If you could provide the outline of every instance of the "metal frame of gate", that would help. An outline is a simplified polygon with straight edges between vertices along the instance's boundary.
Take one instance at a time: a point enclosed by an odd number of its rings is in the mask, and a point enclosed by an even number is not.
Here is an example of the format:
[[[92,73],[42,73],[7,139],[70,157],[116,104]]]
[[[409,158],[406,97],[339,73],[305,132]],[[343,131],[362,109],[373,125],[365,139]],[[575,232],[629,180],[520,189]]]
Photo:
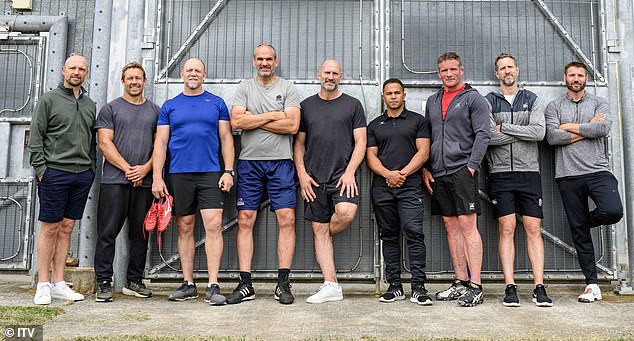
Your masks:
[[[616,29],[616,4],[604,0],[583,1],[590,6],[590,11],[597,9],[598,13],[591,13],[590,17],[600,19],[589,23],[592,27],[592,45],[590,51],[583,50],[564,23],[558,19],[550,7],[551,1],[524,1],[535,5],[574,54],[589,65],[595,81],[588,84],[603,95],[607,94],[608,80],[619,79],[618,59],[609,59],[620,51]],[[381,82],[388,77],[394,65],[389,52],[393,46],[398,46],[398,39],[391,40],[389,33],[397,28],[390,25],[391,12],[400,2],[402,10],[407,2],[403,0],[381,0],[367,1],[359,0],[359,50],[372,50],[374,77],[364,79],[362,67],[363,61],[359,61],[359,75],[342,83],[346,85],[358,86],[359,97],[363,96],[366,106],[376,106],[376,91]],[[172,41],[161,41],[161,31],[171,30],[169,14],[177,2],[162,0],[144,0],[146,20],[155,24],[155,30],[149,37],[146,31],[142,37],[127,37],[127,41],[143,40],[139,49],[147,50],[142,54],[148,57],[148,50],[154,49],[154,58],[144,58],[145,62],[154,63],[155,67],[148,73],[154,75],[154,88],[147,89],[149,93],[165,90],[165,98],[168,94],[168,85],[180,83],[179,79],[169,77],[170,70],[213,22],[231,0],[215,0],[212,8],[178,48],[172,48]],[[623,268],[629,269],[627,254],[627,229],[624,218],[623,222],[613,226],[604,227],[595,235],[607,238],[599,240],[600,251],[611,259],[610,265],[601,264],[600,269],[606,278],[621,279],[625,277]],[[376,280],[382,268],[378,236],[373,219],[369,218],[371,233],[374,243],[363,243],[364,251],[369,244],[373,249],[371,269],[349,276]],[[620,180],[624,178],[624,173],[620,129],[613,129],[612,148],[612,159],[614,172]],[[404,51],[407,47],[408,32],[402,29],[406,22],[406,13],[402,12],[400,46],[402,59],[401,65],[414,74],[431,74],[432,70],[416,70],[405,57]],[[543,229],[544,238],[566,253],[574,255],[574,248],[559,237]],[[414,91],[438,86],[439,82],[431,80],[410,80],[405,82],[408,88]],[[238,83],[239,79],[207,79],[204,84],[218,88],[226,86],[230,91]],[[579,278],[579,272],[553,269],[548,270],[551,278]],[[148,272],[152,278],[178,277],[178,273],[168,274],[160,271],[156,264],[149,264]],[[364,41],[362,29],[368,29],[362,20],[372,18],[371,42]],[[97,23],[103,17],[99,13],[95,17],[95,26],[103,25],[104,30],[96,30],[95,35],[110,33],[109,23]],[[295,84],[314,88],[319,85],[317,80],[294,79]],[[97,6],[110,6],[110,12],[121,0],[96,0]],[[536,82],[522,82],[530,86],[563,86],[562,82]],[[50,80],[57,72],[45,67],[37,75]],[[495,87],[498,83],[491,81],[475,81],[476,86]],[[612,109],[620,100],[620,93],[610,92]],[[107,66],[102,73],[93,73],[93,78],[108,78]],[[316,277],[314,268],[305,270],[304,275],[308,278]],[[496,3],[501,1],[473,0],[462,3]],[[229,232],[234,217],[227,217],[225,226]],[[107,82],[101,81],[93,87],[101,89]],[[442,278],[448,275],[443,272],[430,275]],[[365,15],[364,9],[371,8],[371,16]],[[490,278],[500,278],[500,273],[493,273]],[[444,2],[448,1],[416,1],[421,3]],[[45,41],[45,34],[39,37],[40,43]],[[367,93],[371,94],[372,102],[366,99]],[[175,262],[177,258],[169,258],[168,262]],[[40,91],[33,92],[34,100]],[[626,192],[621,182],[622,194]],[[11,122],[0,117],[0,121]],[[166,51],[166,58],[160,51]],[[51,56],[49,50],[44,55]],[[90,249],[86,244],[83,248]],[[595,46],[594,41],[600,42]],[[91,239],[87,244],[95,241]]]
[[[19,107],[11,108],[0,108],[0,140],[2,147],[7,149],[0,152],[2,159],[0,169],[0,228],[4,231],[1,235],[3,247],[0,260],[0,269],[7,270],[27,270],[31,268],[32,252],[34,245],[34,227],[33,210],[35,202],[33,199],[34,189],[33,177],[9,177],[10,159],[12,142],[10,138],[13,128],[30,124],[30,115],[19,115],[6,117],[10,113],[19,113],[28,107],[32,108],[39,98],[42,80],[43,67],[42,63],[45,59],[46,54],[46,33],[39,35],[31,34],[25,35],[13,32],[0,37],[0,44],[6,46],[0,50],[0,54],[16,54],[23,57],[28,65],[27,88],[26,100]],[[31,46],[35,45],[37,55],[31,56],[19,48],[26,45]],[[10,235],[12,240],[7,240]]]
[[[157,41],[154,64],[155,68],[154,85],[164,85],[166,98],[168,84],[180,84],[180,78],[169,78],[169,73],[196,43],[197,40],[221,13],[223,8],[229,1],[217,0],[213,6],[196,27],[179,46],[173,48],[170,39],[171,24],[170,15],[175,2],[158,1],[157,10],[157,18],[164,18],[156,21],[157,37],[161,37],[162,31],[167,30],[167,41]],[[405,56],[407,41],[407,33],[404,29],[406,16],[404,9],[405,0],[396,1],[376,0],[372,2],[375,26],[374,40],[370,46],[374,47],[375,63],[375,79],[366,80],[361,76],[356,80],[348,80],[342,83],[352,85],[360,85],[365,100],[364,87],[378,86],[384,79],[389,78],[392,63],[389,52],[395,42],[389,40],[389,33],[392,29],[389,16],[393,4],[400,2],[401,8],[400,19],[401,33],[400,46],[402,58],[400,64],[412,74],[435,74],[436,70],[415,70],[408,65]],[[593,38],[592,51],[584,51],[544,0],[531,1],[539,10],[565,43],[578,58],[588,65],[594,79],[590,86],[607,88],[608,63],[597,64],[597,55],[601,53],[603,61],[607,59],[608,36],[605,28],[606,22],[604,1],[588,2],[591,13],[596,5],[599,9],[600,22],[589,22],[593,29]],[[597,262],[599,270],[605,274],[606,278],[618,278],[616,250],[606,245],[605,236],[610,236],[613,242],[617,236],[616,229],[611,226],[601,227],[597,234],[599,250]],[[173,255],[160,264],[150,265],[148,272],[149,278],[174,278],[175,274],[161,274],[160,270],[169,267],[179,259],[177,255]],[[368,273],[359,274],[361,278],[378,278],[379,270],[383,268],[376,227],[372,226],[376,240],[374,247],[374,270]],[[572,256],[577,255],[574,247],[546,229],[542,228],[543,237]],[[568,270],[548,269],[546,278],[581,278],[578,271]],[[422,88],[439,86],[438,80],[429,81],[409,80],[404,82],[407,87]],[[230,85],[239,83],[240,79],[207,79],[204,84]],[[537,81],[521,83],[530,86],[562,86],[562,82]],[[297,277],[315,277],[314,270],[297,269]],[[449,275],[450,271],[430,272],[431,278],[443,278]],[[222,226],[224,231],[229,230],[237,224],[235,216]],[[294,84],[318,84],[317,80],[293,79]],[[518,277],[531,278],[530,269],[518,269]],[[610,252],[612,263],[606,266],[600,263],[606,254]],[[483,276],[487,278],[501,278],[501,271],[494,271]],[[498,83],[489,81],[474,81],[476,85],[494,86]],[[368,1],[359,0],[359,12],[363,14],[363,6],[367,6]],[[593,42],[598,35],[602,45],[597,49]],[[475,0],[470,2],[493,3],[498,1]],[[405,270],[408,270],[406,258],[404,253],[403,262]],[[360,15],[360,30],[363,29],[363,15]],[[199,246],[204,243],[204,239],[199,239],[195,245]],[[365,48],[361,37],[359,49]],[[482,200],[488,200],[486,194],[482,192]],[[163,60],[163,53],[167,55],[167,60]],[[271,272],[263,275],[271,277]],[[201,277],[205,276],[204,272],[200,272]],[[594,19],[594,13],[589,16]]]

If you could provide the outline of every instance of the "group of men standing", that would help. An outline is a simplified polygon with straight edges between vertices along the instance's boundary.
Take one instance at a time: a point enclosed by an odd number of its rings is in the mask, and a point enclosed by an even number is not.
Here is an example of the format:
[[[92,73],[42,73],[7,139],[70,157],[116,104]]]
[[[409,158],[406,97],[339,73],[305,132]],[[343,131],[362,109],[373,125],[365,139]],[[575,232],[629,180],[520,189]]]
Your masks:
[[[499,228],[499,252],[506,284],[504,306],[520,306],[513,277],[515,214],[522,216],[534,278],[533,301],[539,306],[553,306],[543,284],[544,248],[541,233],[542,205],[538,142],[544,138],[556,148],[556,176],[583,273],[588,285],[579,300],[585,303],[600,299],[590,228],[619,221],[623,213],[615,178],[609,171],[606,140],[611,124],[606,100],[585,92],[588,71],[582,63],[568,63],[564,75],[569,93],[545,106],[537,95],[518,86],[519,69],[515,57],[502,53],[494,63],[500,89],[484,97],[463,81],[464,68],[458,55],[449,51],[437,58],[438,74],[443,87],[426,101],[425,116],[405,109],[405,85],[395,77],[383,82],[382,95],[386,110],[367,125],[362,103],[338,89],[344,73],[336,60],[324,60],[317,75],[321,85],[318,93],[301,101],[294,85],[275,74],[279,56],[270,44],[256,46],[252,61],[257,76],[238,85],[231,111],[220,97],[202,89],[206,75],[204,62],[196,58],[188,59],[181,70],[184,91],[159,107],[142,96],[146,78],[143,66],[131,62],[122,69],[123,96],[105,105],[95,119],[96,107],[81,87],[89,67],[82,56],[69,57],[62,69],[64,83],[41,98],[33,115],[30,140],[31,162],[37,173],[42,227],[37,243],[39,279],[34,303],[49,304],[52,298],[84,300],[63,281],[63,268],[75,220],[81,217],[94,176],[97,140],[105,158],[100,188],[95,266],[98,285],[96,301],[112,302],[114,244],[126,218],[129,223],[130,255],[124,294],[147,298],[153,294],[141,281],[148,246],[141,225],[153,199],[173,194],[179,253],[184,282],[168,299],[177,302],[199,297],[193,274],[195,213],[199,210],[204,227],[208,277],[205,301],[212,305],[236,304],[256,298],[250,271],[254,248],[253,232],[258,210],[266,193],[278,222],[278,281],[273,297],[284,305],[294,303],[289,277],[295,248],[296,175],[305,207],[304,218],[312,222],[316,257],[325,280],[322,287],[305,301],[316,304],[343,299],[342,288],[337,282],[332,237],[348,228],[357,213],[360,192],[354,175],[365,157],[374,175],[370,193],[381,239],[388,290],[378,298],[382,303],[405,299],[401,276],[401,232],[406,239],[412,276],[410,301],[422,305],[433,304],[425,286],[426,253],[423,230],[424,186],[432,197],[432,214],[442,215],[456,278],[450,287],[435,294],[437,300],[457,300],[461,306],[474,306],[483,302],[481,275],[483,248],[476,217],[480,213],[479,174],[484,157],[488,158],[490,194]],[[217,278],[223,249],[222,215],[227,193],[235,186],[238,215],[237,248],[240,274],[238,285],[228,297],[221,294]],[[242,130],[241,149],[236,166],[232,129]],[[587,198],[594,200],[596,208],[590,212]],[[164,179],[164,167],[170,182],[169,190]],[[54,267],[49,282],[49,263]]]

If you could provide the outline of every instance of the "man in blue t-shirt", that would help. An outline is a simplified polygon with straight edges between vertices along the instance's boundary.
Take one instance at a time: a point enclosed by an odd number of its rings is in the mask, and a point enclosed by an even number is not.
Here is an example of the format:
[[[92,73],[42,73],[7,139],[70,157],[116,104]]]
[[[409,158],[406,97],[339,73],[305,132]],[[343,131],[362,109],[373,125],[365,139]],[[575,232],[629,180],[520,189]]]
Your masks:
[[[152,192],[156,198],[167,195],[168,191],[162,176],[168,146],[170,153],[169,175],[174,197],[174,212],[178,229],[178,249],[185,282],[167,298],[171,301],[182,301],[199,297],[193,279],[193,261],[195,249],[195,242],[193,234],[196,208],[200,210],[206,234],[205,245],[209,280],[206,292],[205,302],[214,305],[222,305],[226,303],[225,297],[221,295],[218,283],[218,271],[223,248],[223,242],[221,225],[224,200],[224,192],[229,192],[233,184],[234,146],[228,109],[222,99],[204,90],[202,84],[206,76],[204,63],[196,58],[190,58],[185,63],[180,75],[184,82],[184,89],[182,93],[164,103],[159,114],[153,156],[153,179]],[[225,168],[222,172],[219,159],[219,150],[221,150]]]

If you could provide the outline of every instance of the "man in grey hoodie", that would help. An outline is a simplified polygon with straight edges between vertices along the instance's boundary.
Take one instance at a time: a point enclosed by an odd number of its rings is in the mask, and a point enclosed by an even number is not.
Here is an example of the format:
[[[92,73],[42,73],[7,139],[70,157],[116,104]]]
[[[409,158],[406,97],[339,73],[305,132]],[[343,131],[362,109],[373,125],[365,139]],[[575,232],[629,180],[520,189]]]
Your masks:
[[[491,92],[485,97],[491,106],[491,140],[487,155],[490,174],[489,178],[490,194],[492,200],[494,216],[498,220],[499,236],[498,248],[506,286],[502,305],[514,307],[520,305],[514,278],[514,235],[516,224],[516,214],[522,215],[522,224],[526,232],[529,260],[530,258],[534,280],[533,301],[537,306],[552,306],[552,301],[547,295],[543,284],[544,256],[544,245],[541,234],[542,204],[541,178],[539,171],[539,152],[537,142],[543,140],[545,133],[544,103],[535,93],[519,87],[517,80],[519,71],[515,57],[501,52],[495,60],[495,71],[500,83],[499,90]]]
[[[590,228],[617,223],[622,218],[623,210],[618,190],[618,181],[610,171],[607,137],[610,131],[612,120],[609,114],[609,105],[606,99],[586,92],[585,87],[588,77],[586,65],[579,62],[571,62],[565,66],[564,79],[568,89],[567,94],[549,103],[545,112],[547,142],[555,147],[556,170],[555,175],[577,253],[579,263],[586,280],[586,289],[577,299],[581,302],[588,303],[603,299],[598,285],[594,251]],[[597,207],[590,212],[588,202],[589,197]]]
[[[477,216],[480,212],[478,177],[478,173],[490,139],[490,111],[486,100],[474,89],[462,81],[464,70],[459,56],[451,51],[441,55],[437,61],[438,75],[444,86],[437,93],[429,97],[426,103],[426,115],[430,120],[432,132],[430,158],[431,170],[423,169],[424,184],[432,195],[432,214],[442,214],[456,278],[450,288],[435,295],[438,300],[458,300],[459,305],[470,307],[484,302],[480,275],[482,263],[482,241],[477,226]]]

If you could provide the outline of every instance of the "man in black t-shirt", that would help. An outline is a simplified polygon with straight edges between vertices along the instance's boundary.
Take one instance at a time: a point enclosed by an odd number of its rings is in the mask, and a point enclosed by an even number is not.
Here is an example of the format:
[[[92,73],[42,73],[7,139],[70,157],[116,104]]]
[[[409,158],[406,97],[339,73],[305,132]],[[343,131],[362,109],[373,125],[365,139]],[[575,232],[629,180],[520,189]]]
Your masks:
[[[375,174],[372,185],[371,194],[375,215],[379,229],[385,265],[386,279],[389,283],[389,288],[378,300],[382,302],[390,302],[406,299],[401,282],[401,260],[400,232],[402,231],[407,241],[410,267],[412,276],[410,301],[422,305],[431,305],[432,301],[425,288],[425,264],[426,254],[423,230],[423,212],[424,208],[420,169],[428,159],[430,146],[430,136],[429,119],[419,114],[405,109],[404,101],[406,96],[403,84],[399,79],[392,78],[385,81],[383,85],[383,97],[386,107],[384,114],[373,120],[368,126],[367,152],[366,156],[368,165]]]
[[[337,282],[333,251],[332,236],[346,229],[354,218],[357,210],[359,193],[355,178],[355,173],[363,159],[366,146],[366,120],[361,103],[356,99],[341,92],[338,87],[342,77],[341,66],[336,60],[325,60],[318,72],[318,77],[321,83],[320,91],[302,102],[300,128],[295,140],[294,151],[294,159],[300,184],[302,196],[305,202],[305,219],[312,221],[316,256],[324,278],[324,283],[319,291],[307,299],[307,303],[321,303],[343,299],[342,290]]]
[[[111,282],[113,274],[113,262],[115,251],[115,240],[120,232],[126,219],[128,220],[129,256],[126,284],[122,291],[126,295],[144,298],[152,296],[152,292],[142,283],[147,251],[147,242],[143,234],[143,222],[152,200],[152,158],[154,133],[160,108],[142,95],[146,81],[146,73],[139,63],[131,63],[123,67],[121,81],[124,88],[124,95],[105,105],[101,110],[96,121],[95,127],[98,131],[98,142],[105,159],[101,178],[97,224],[97,240],[94,263],[97,285],[96,302],[109,302],[113,300]]]

